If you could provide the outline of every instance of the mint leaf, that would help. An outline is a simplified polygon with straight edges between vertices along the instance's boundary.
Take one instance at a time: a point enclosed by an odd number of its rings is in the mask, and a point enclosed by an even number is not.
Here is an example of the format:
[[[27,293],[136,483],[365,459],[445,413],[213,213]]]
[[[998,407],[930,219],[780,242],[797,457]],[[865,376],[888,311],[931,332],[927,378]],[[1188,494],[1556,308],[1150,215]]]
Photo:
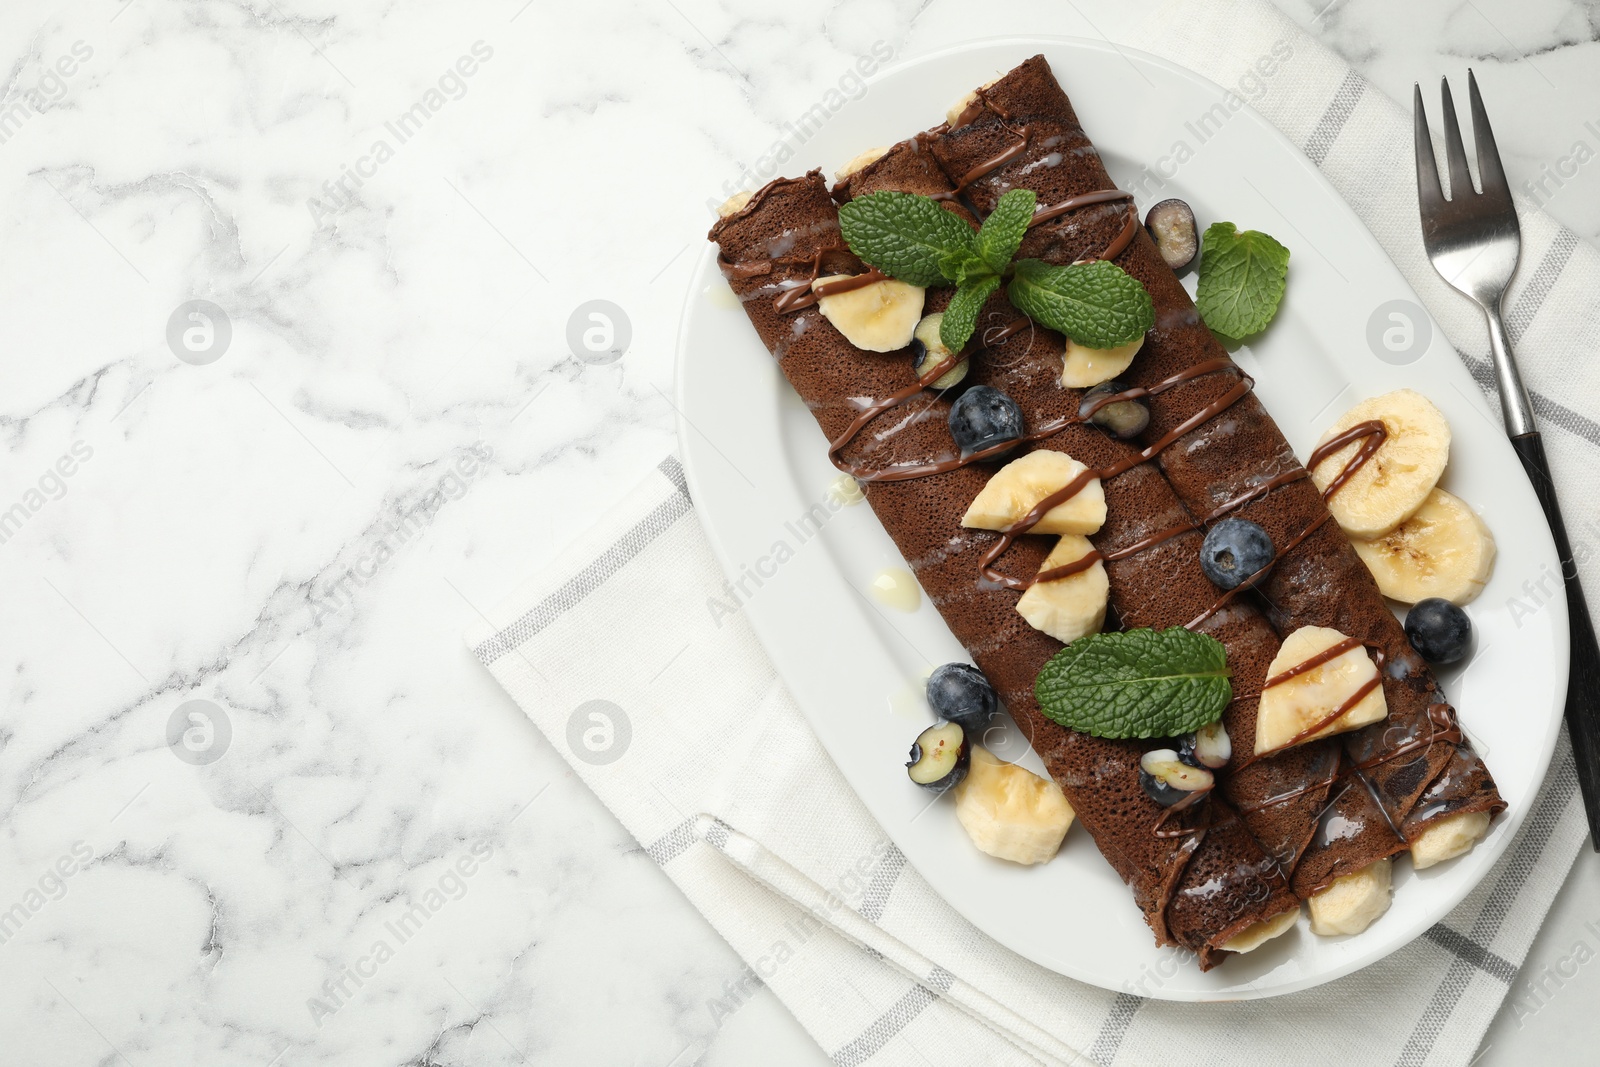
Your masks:
[[[1196,304],[1206,326],[1233,341],[1258,333],[1272,321],[1283,297],[1290,251],[1266,233],[1252,230],[1240,232],[1232,222],[1217,222],[1208,227],[1202,238],[1202,257],[1198,272]]]
[[[953,355],[959,353],[974,331],[978,315],[983,305],[1000,285],[1002,279],[996,274],[988,274],[976,280],[962,285],[952,298],[944,313],[940,328],[940,341]]]
[[[1055,654],[1038,675],[1034,689],[1045,716],[1070,729],[1104,738],[1168,737],[1184,734],[1217,720],[1233,696],[1224,646],[1214,638],[1176,627],[1160,631],[1142,629],[1085,636]]]
[[[882,190],[852,200],[839,209],[841,231],[852,252],[883,273],[913,285],[926,287],[959,280],[945,273],[945,263],[953,256],[976,255],[975,235],[968,225],[928,197]]]
[[[1152,300],[1142,284],[1112,262],[1100,260],[1067,266],[1051,266],[1033,258],[1016,261],[1014,278],[1007,291],[1016,308],[1037,322],[1066,335],[1083,346],[1099,349],[1113,348],[1136,341],[1155,324]]]
[[[947,254],[940,260],[940,269],[945,279],[954,284],[961,285],[994,274],[988,265],[975,251],[963,250]]]
[[[977,254],[995,274],[1003,273],[1018,249],[1025,235],[1036,206],[1036,193],[1025,189],[1011,189],[1000,198],[994,210],[982,223],[977,235]]]

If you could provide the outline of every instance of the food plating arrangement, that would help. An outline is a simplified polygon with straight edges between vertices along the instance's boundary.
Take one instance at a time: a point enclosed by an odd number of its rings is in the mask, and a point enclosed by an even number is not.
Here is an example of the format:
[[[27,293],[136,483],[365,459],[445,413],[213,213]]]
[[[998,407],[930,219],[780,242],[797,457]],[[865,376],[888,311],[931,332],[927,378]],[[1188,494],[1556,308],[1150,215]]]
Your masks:
[[[1267,328],[1285,295],[1291,250],[1267,234],[1218,220],[1204,226],[1184,200],[1164,199],[1140,216],[1131,193],[1116,188],[1045,59],[1038,55],[960,100],[937,126],[850,160],[830,187],[818,170],[727,201],[710,233],[724,277],[784,376],[828,437],[828,459],[859,488],[972,663],[946,663],[926,678],[931,721],[910,746],[906,787],[945,796],[974,846],[996,859],[1024,865],[1051,862],[1076,822],[1128,886],[1157,943],[1192,950],[1204,971],[1290,930],[1305,912],[1314,936],[1358,934],[1389,909],[1394,862],[1422,869],[1465,854],[1506,806],[1429,666],[1463,659],[1474,644],[1468,605],[1491,576],[1495,538],[1469,504],[1438,487],[1450,455],[1451,427],[1435,404],[1409,388],[1369,397],[1333,420],[1309,456],[1297,457],[1228,350]],[[1003,706],[1049,770],[1045,778],[988,751],[982,737]],[[1402,624],[1388,602],[1411,605]],[[1193,300],[1180,279],[1193,270]]]

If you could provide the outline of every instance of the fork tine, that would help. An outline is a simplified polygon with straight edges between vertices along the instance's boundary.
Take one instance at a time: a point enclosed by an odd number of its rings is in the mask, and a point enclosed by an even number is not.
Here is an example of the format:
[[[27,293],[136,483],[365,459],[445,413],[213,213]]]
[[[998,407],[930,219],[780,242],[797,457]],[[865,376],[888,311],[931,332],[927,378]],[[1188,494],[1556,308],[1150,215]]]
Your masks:
[[[1484,194],[1499,197],[1509,197],[1509,189],[1495,140],[1473,72],[1469,69],[1469,99],[1480,180]]]
[[[1414,133],[1419,207],[1424,217],[1438,210],[1444,201],[1433,147],[1420,87],[1414,84]]]
[[[1446,152],[1451,185],[1450,195],[1452,201],[1458,201],[1475,193],[1448,79],[1442,78],[1442,109],[1445,128]]]

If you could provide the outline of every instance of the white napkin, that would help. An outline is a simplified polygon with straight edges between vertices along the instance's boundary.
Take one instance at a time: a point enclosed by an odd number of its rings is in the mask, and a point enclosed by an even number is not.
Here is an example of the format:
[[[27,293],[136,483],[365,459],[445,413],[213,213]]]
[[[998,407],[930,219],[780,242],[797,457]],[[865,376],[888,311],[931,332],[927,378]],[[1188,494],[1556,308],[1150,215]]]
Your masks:
[[[1305,993],[1244,1004],[1178,1005],[1086,986],[1031,964],[986,938],[933,893],[863,808],[811,733],[743,617],[708,610],[724,580],[697,521],[677,461],[669,457],[650,478],[533,581],[511,595],[466,636],[470,647],[582,777],[749,965],[707,1008],[714,1015],[734,1013],[760,984],[769,985],[838,1064],[1145,1063],[1152,1062],[1321,1064],[1330,1052],[1355,1063],[1467,1064],[1494,1015],[1586,833],[1568,746],[1563,737],[1548,780],[1506,856],[1460,908],[1415,943],[1357,974]],[[1280,40],[1292,51],[1253,104],[1305,149],[1362,215],[1486,385],[1486,342],[1475,312],[1438,280],[1422,256],[1412,186],[1409,116],[1264,2],[1191,1],[1158,15],[1138,43],[1231,86]],[[1600,448],[1599,391],[1579,381],[1600,315],[1597,252],[1524,202],[1523,268],[1508,300],[1508,323],[1547,432],[1547,445],[1569,508],[1591,495],[1593,448]],[[1590,541],[1589,515],[1568,513],[1577,540]],[[1584,579],[1600,591],[1600,564],[1590,560]]]

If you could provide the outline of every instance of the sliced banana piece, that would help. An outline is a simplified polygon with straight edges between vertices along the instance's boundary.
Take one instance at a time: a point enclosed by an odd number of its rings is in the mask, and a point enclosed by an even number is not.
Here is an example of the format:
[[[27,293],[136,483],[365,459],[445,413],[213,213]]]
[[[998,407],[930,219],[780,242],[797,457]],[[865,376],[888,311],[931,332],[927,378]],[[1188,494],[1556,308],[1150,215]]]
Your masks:
[[[922,313],[925,290],[891,278],[869,284],[860,288],[819,297],[818,308],[851,344],[862,350],[876,352],[896,352],[909,344]],[[826,283],[855,277],[850,275],[832,275],[815,280],[813,289]]]
[[[749,191],[741,191],[728,198],[718,209],[719,217],[726,218],[732,216],[747,206],[754,194]]]
[[[971,746],[969,773],[954,789],[956,817],[981,852],[1024,865],[1046,862],[1055,856],[1076,815],[1057,784],[1016,765],[1003,762],[980,746]]]
[[[1420,870],[1459,856],[1469,851],[1487,835],[1491,819],[1488,812],[1469,812],[1446,817],[1429,826],[1411,841],[1410,850],[1414,869]]]
[[[992,87],[999,79],[997,78],[985,83],[979,89],[968,92],[947,111],[946,120],[949,126],[953,129],[958,128],[960,124],[960,117],[970,106],[978,101],[978,93],[982,90]]]
[[[1408,604],[1432,597],[1440,597],[1462,606],[1479,595],[1491,575],[1497,548],[1491,531],[1464,501],[1437,487],[1430,492],[1418,510],[1388,534],[1375,540],[1352,539],[1352,545],[1373,575],[1383,595]]]
[[[836,181],[842,182],[876,162],[888,153],[889,146],[881,146],[868,149],[855,156],[836,172]]]
[[[963,516],[962,525],[970,528],[1002,530],[1021,519],[1046,497],[1062,489],[1087,470],[1086,466],[1066,453],[1052,450],[1036,450],[1006,464],[990,478]],[[1098,478],[1092,478],[1069,499],[1050,509],[1029,532],[1045,534],[1090,534],[1100,530],[1107,515],[1103,486]]]
[[[1392,860],[1385,858],[1355,872],[1341,877],[1310,897],[1308,902],[1312,932],[1320,936],[1337,936],[1361,933],[1388,910],[1392,897]]]
[[[1102,561],[1097,560],[1090,567],[1071,576],[1033,585],[1023,593],[1015,608],[1031,626],[1067,644],[1086,635],[1099,632],[1104,623],[1109,591],[1108,577]],[[1094,549],[1085,536],[1064,534],[1041,566],[1042,571],[1077,562]]]
[[[1293,928],[1300,916],[1301,910],[1297,907],[1246,927],[1220,946],[1224,950],[1241,953],[1249,952],[1270,940],[1277,937]]]
[[[1265,687],[1259,699],[1255,754],[1261,753],[1352,730],[1387,717],[1386,701],[1376,667],[1364,646],[1358,644],[1323,662]],[[1305,626],[1287,635],[1268,669],[1269,683],[1322,655],[1347,639],[1346,635],[1329,627]],[[1347,705],[1345,712],[1321,728],[1301,738],[1301,734]],[[1365,695],[1350,703],[1365,688]]]
[[[1381,446],[1328,500],[1329,509],[1343,530],[1352,537],[1371,539],[1388,534],[1420,508],[1446,467],[1452,434],[1444,416],[1432,402],[1413,390],[1403,389],[1360,402],[1340,417],[1321,439],[1326,442],[1362,422],[1381,421],[1387,433]],[[1327,458],[1310,473],[1317,487],[1323,490],[1348,467],[1365,441],[1353,441]]]
[[[1063,361],[1061,384],[1068,388],[1089,388],[1113,379],[1127,369],[1143,345],[1143,336],[1128,344],[1110,349],[1092,349],[1068,339]]]
[[[911,345],[913,356],[912,372],[918,382],[936,367],[944,364],[952,354],[942,341],[941,334],[944,312],[935,312],[923,317],[915,328]],[[930,383],[930,387],[937,390],[949,389],[963,380],[968,372],[968,361],[963,359]]]

